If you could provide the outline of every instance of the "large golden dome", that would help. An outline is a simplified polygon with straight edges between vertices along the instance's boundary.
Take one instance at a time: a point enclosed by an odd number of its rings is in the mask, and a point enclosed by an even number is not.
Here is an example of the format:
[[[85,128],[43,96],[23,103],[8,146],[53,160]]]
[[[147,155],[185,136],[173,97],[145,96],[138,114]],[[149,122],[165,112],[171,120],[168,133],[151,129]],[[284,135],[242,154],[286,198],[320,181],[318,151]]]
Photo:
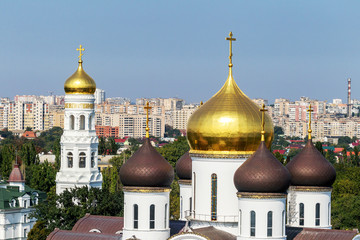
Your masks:
[[[209,100],[194,112],[188,120],[187,131],[187,138],[191,148],[190,153],[205,154],[213,154],[226,155],[231,154],[236,155],[251,154],[256,151],[261,141],[261,135],[262,121],[260,107],[256,104],[243,93],[237,85],[232,76],[231,49],[230,54],[229,75],[223,87]],[[265,113],[265,142],[267,147],[270,147],[273,137],[273,126],[272,121],[269,115]]]
[[[67,79],[64,85],[64,89],[66,94],[94,94],[94,93],[96,89],[96,84],[94,80],[83,70],[81,56],[84,55],[80,52],[84,50],[80,44],[80,51],[79,62],[78,68],[74,74]]]

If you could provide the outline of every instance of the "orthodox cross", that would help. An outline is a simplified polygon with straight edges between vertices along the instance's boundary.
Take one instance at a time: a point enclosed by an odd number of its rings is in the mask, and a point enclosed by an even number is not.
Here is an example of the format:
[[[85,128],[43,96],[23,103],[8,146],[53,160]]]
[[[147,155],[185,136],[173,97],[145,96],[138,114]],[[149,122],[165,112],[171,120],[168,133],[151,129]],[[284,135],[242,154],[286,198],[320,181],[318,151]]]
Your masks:
[[[79,47],[80,48],[75,49],[78,51],[79,51],[79,55],[78,59],[79,57],[79,62],[82,62],[82,57],[83,53],[81,53],[85,50],[82,46],[81,44]]]
[[[230,44],[229,49],[229,67],[230,67],[234,66],[232,64],[232,41],[236,41],[236,38],[232,38],[233,36],[232,32],[230,32],[229,35],[230,36],[225,39],[229,41],[229,46]]]
[[[313,138],[311,136],[312,131],[311,128],[311,114],[314,110],[312,108],[310,103],[308,110],[306,111],[309,112],[309,116],[308,131],[308,139],[309,139]]]
[[[152,108],[149,103],[148,101],[146,105],[144,108],[146,111],[146,130],[145,128],[146,132],[146,138],[149,138],[149,112]]]
[[[261,135],[261,141],[265,141],[265,112],[269,110],[265,109],[265,104],[263,104],[261,109],[258,111],[261,111],[262,117],[262,124],[261,128],[262,126]]]

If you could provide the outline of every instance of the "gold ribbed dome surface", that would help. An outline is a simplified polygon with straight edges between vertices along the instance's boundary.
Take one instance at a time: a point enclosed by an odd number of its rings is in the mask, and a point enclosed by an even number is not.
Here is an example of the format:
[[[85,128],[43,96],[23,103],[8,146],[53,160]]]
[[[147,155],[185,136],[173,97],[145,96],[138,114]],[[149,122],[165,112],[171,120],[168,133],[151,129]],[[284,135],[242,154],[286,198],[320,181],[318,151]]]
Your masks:
[[[256,104],[240,90],[233,78],[232,73],[232,63],[229,69],[229,76],[223,87],[209,100],[194,112],[189,119],[187,127],[187,136],[189,144],[191,148],[190,153],[207,154],[234,154],[238,155],[247,154],[252,154],[259,146],[261,138],[261,127],[262,123],[261,116],[260,107]],[[272,121],[268,114],[265,114],[265,142],[267,147],[270,147],[273,137],[273,126]]]
[[[94,93],[96,89],[96,84],[94,80],[84,71],[82,66],[82,62],[79,62],[79,64],[78,68],[74,74],[67,79],[64,85],[64,89],[66,94],[94,94]]]
[[[64,89],[66,94],[94,94],[94,93],[96,89],[96,84],[94,80],[84,71],[82,64],[82,60],[81,58],[83,54],[84,48],[83,49],[81,44],[80,46],[81,47],[76,50],[80,52],[79,59],[79,64],[77,69],[74,74],[67,79],[64,85]]]

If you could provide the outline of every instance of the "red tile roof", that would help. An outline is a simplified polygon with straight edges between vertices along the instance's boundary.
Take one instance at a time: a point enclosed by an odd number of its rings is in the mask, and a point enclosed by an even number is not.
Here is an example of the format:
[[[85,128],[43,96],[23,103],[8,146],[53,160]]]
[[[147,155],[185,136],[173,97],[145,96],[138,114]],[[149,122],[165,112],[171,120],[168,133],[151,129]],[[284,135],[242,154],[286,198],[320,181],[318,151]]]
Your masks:
[[[287,240],[341,240],[352,240],[358,233],[357,231],[347,230],[342,230],[322,229],[302,228],[288,227],[286,228]]]
[[[286,150],[273,150],[273,154],[274,153],[278,152],[283,155],[284,153],[285,155]]]
[[[25,182],[24,178],[19,168],[18,164],[15,164],[13,169],[12,170],[11,174],[10,174],[8,182]]]
[[[83,233],[70,231],[64,230],[55,229],[47,238],[47,240],[119,240],[121,239],[121,235],[94,233]]]
[[[26,138],[36,138],[36,136],[34,132],[32,131],[25,131],[23,135],[22,136]]]
[[[79,219],[72,229],[73,232],[81,232],[86,233],[90,232],[90,230],[96,229],[100,231],[101,233],[106,234],[114,234],[118,233],[123,230],[124,221],[123,217],[106,216],[102,216],[86,214],[83,218]]]

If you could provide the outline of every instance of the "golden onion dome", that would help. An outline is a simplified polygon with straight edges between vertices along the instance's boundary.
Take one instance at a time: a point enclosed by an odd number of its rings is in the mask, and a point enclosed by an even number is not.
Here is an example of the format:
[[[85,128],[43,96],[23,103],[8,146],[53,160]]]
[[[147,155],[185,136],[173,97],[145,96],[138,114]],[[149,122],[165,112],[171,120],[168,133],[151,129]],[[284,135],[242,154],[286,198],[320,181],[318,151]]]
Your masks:
[[[64,89],[66,94],[94,94],[94,93],[96,89],[96,84],[95,82],[83,69],[81,56],[83,55],[80,51],[85,51],[84,50],[80,44],[80,49],[76,49],[80,52],[79,59],[78,63],[79,63],[78,67],[74,74],[67,79],[64,85]]]
[[[232,54],[230,44],[230,55],[229,74],[227,80],[223,86],[214,96],[195,111],[188,120],[187,129],[187,138],[191,148],[190,153],[204,154],[235,155],[251,154],[256,151],[261,141],[262,116],[261,116],[260,107],[256,104],[240,90],[233,78],[231,58]],[[273,126],[272,121],[269,115],[265,113],[265,145],[269,148],[273,138]]]

